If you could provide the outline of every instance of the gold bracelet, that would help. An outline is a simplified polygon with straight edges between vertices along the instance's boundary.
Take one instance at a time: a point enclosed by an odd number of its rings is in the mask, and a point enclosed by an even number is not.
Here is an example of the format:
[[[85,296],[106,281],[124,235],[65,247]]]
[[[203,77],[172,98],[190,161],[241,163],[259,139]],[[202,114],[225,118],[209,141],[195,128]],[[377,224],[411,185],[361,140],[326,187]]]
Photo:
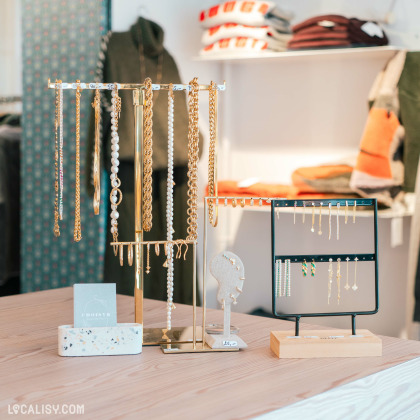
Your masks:
[[[92,106],[95,111],[95,141],[94,152],[93,173],[94,191],[93,202],[94,214],[98,216],[100,209],[100,146],[100,107],[101,105],[100,90],[96,88],[94,100]]]
[[[80,203],[80,101],[81,95],[80,80],[77,80],[76,97],[76,168],[75,191],[75,214],[74,237],[74,241],[78,242],[82,239],[81,232],[81,226]]]
[[[60,111],[60,101],[58,83],[56,79],[55,90],[55,143],[55,180],[54,187],[55,191],[54,208],[54,234],[56,237],[60,236],[59,221],[59,187],[58,164],[59,155],[58,140],[59,119]]]
[[[153,99],[152,82],[150,78],[146,78],[144,83],[146,88],[145,93],[144,118],[144,153],[143,162],[144,160],[143,169],[143,231],[150,231],[152,227],[152,165],[153,143],[152,135],[154,134],[152,129],[153,125],[152,119],[153,117]]]
[[[212,81],[210,85],[209,94],[209,133],[210,137],[208,171],[208,196],[217,197],[217,124],[217,85]],[[218,199],[216,199],[216,207],[214,210],[213,199],[208,201],[209,221],[212,226],[216,228],[218,221]]]
[[[188,215],[187,240],[197,240],[197,227],[198,189],[198,166],[199,144],[198,105],[198,98],[199,86],[197,80],[197,76],[190,82],[191,88],[188,94],[189,123],[188,132],[188,184],[188,198],[187,202],[188,206],[187,213]]]

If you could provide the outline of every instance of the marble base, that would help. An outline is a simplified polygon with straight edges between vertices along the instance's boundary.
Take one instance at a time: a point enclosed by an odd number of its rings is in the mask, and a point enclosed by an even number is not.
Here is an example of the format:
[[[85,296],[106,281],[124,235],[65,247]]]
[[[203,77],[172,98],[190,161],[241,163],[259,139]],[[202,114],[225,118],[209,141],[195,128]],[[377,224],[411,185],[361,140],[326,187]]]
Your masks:
[[[143,329],[141,324],[133,323],[122,323],[112,327],[75,328],[71,325],[63,325],[58,327],[58,354],[61,356],[85,356],[108,355],[138,354],[142,352],[142,347]]]
[[[247,344],[237,335],[231,335],[228,337],[221,335],[206,334],[205,339],[206,343],[213,349],[232,348],[240,349],[247,348]]]

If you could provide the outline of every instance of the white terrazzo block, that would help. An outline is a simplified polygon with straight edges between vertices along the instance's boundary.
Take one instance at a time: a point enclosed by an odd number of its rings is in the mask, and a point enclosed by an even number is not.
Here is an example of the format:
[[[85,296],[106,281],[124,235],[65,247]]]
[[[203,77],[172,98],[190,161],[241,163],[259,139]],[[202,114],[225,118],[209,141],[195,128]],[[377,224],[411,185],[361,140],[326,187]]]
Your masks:
[[[73,325],[63,325],[58,327],[58,354],[61,356],[80,356],[113,355],[136,354],[142,353],[142,347],[143,329],[141,324],[133,323],[122,323],[112,327],[108,327],[74,328]]]

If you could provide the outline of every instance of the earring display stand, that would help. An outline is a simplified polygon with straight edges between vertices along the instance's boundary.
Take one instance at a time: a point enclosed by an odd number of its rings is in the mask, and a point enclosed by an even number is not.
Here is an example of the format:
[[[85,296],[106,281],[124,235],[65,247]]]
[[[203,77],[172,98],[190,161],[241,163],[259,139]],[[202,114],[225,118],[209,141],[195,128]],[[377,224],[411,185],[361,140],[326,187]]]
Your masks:
[[[295,335],[282,331],[272,331],[270,337],[270,346],[273,352],[280,358],[342,357],[382,356],[382,343],[380,339],[367,330],[360,330],[357,335],[355,321],[357,315],[372,315],[377,313],[379,308],[378,268],[377,215],[377,204],[376,199],[326,199],[322,200],[271,200],[272,260],[272,312],[275,317],[281,319],[295,318]],[[276,281],[276,261],[290,260],[290,264],[313,262],[325,263],[338,261],[345,262],[347,258],[351,261],[368,262],[374,262],[375,305],[372,310],[360,311],[281,314],[277,312]],[[343,211],[347,206],[354,207],[371,207],[373,211],[374,237],[374,252],[369,254],[325,254],[303,255],[276,255],[276,239],[275,218],[276,208],[291,208],[304,207],[310,210],[314,205],[316,209],[338,207]],[[351,331],[345,330],[331,330],[299,331],[299,324],[302,317],[324,317],[327,316],[351,316]]]
[[[134,295],[135,305],[135,322],[144,326],[143,312],[144,286],[144,255],[143,246],[148,246],[158,243],[164,243],[169,241],[144,241],[142,221],[143,217],[143,162],[144,154],[143,143],[144,133],[143,118],[145,102],[145,85],[134,83],[52,83],[48,78],[48,89],[54,89],[58,88],[63,89],[101,90],[110,91],[115,89],[122,90],[132,90],[135,118],[135,147],[134,151],[135,179],[135,240],[131,242],[111,242],[111,246],[120,247],[129,246],[134,247],[135,285]],[[143,345],[160,345],[164,353],[206,352],[217,351],[233,351],[237,349],[211,349],[202,338],[205,334],[205,292],[203,298],[203,324],[200,329],[197,325],[196,281],[197,277],[196,256],[197,240],[178,239],[169,242],[173,245],[180,244],[192,244],[193,256],[193,276],[192,280],[193,288],[193,325],[189,327],[174,327],[169,330],[165,328],[143,328]],[[190,91],[193,86],[186,84],[152,84],[152,90],[157,91],[173,89],[173,91]],[[210,90],[212,86],[199,84],[198,91]],[[217,91],[224,91],[227,87],[223,84],[214,86]],[[215,117],[215,125],[217,125],[217,111]]]

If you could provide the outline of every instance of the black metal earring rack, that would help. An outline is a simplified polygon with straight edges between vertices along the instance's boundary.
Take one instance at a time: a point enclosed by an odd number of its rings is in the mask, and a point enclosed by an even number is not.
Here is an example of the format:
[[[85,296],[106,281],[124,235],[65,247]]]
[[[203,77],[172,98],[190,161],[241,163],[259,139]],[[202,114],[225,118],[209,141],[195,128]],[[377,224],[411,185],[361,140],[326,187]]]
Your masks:
[[[356,335],[356,330],[355,319],[357,315],[372,315],[377,313],[379,308],[378,267],[377,213],[377,199],[334,199],[312,200],[291,200],[277,199],[271,201],[271,228],[272,250],[272,312],[275,317],[281,319],[286,319],[295,318],[295,336],[299,336],[299,322],[302,317],[346,316],[351,316],[352,335]],[[331,259],[335,262],[340,258],[343,262],[347,257],[354,261],[357,256],[359,262],[375,261],[375,306],[373,310],[367,311],[336,312],[316,313],[286,314],[281,314],[277,313],[276,304],[276,277],[275,268],[277,260],[290,260],[291,264],[304,262],[304,260],[318,262],[327,262]],[[341,210],[348,206],[349,210],[353,212],[353,206],[360,207],[372,207],[373,211],[374,235],[374,253],[364,254],[324,254],[302,255],[275,255],[276,244],[275,217],[276,208],[291,208],[306,207],[307,210],[314,206],[319,209],[320,206],[328,208],[330,204],[335,208],[339,203]]]

